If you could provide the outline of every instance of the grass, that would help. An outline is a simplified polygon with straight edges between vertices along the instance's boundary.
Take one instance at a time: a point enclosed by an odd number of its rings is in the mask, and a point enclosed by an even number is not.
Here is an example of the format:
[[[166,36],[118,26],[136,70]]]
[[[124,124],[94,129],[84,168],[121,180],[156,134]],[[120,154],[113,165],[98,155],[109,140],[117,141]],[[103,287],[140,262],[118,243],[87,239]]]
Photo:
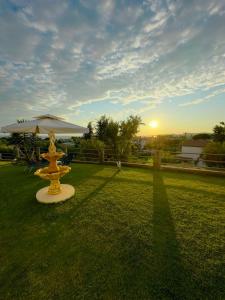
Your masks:
[[[0,299],[39,299],[190,299],[225,299],[225,189],[224,178],[208,177],[179,173],[155,172],[143,169],[123,168],[121,172],[110,166],[74,164],[71,173],[62,180],[76,186],[76,196],[65,203],[54,205],[43,205],[36,202],[34,193],[47,183],[32,175],[24,175],[23,167],[1,166],[0,173]]]
[[[0,168],[2,166],[9,165],[12,163],[9,161],[0,161]]]

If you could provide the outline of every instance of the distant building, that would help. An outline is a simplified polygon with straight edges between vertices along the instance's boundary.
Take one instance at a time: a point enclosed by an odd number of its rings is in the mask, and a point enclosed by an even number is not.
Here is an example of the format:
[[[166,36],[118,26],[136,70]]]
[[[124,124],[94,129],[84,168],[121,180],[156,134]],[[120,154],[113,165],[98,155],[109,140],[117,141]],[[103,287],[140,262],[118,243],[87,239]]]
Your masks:
[[[201,153],[202,153],[204,148],[208,143],[210,141],[206,140],[187,140],[183,142],[182,147],[181,154],[176,155],[180,158],[182,158],[185,160],[192,160],[196,162],[198,162],[200,158]]]

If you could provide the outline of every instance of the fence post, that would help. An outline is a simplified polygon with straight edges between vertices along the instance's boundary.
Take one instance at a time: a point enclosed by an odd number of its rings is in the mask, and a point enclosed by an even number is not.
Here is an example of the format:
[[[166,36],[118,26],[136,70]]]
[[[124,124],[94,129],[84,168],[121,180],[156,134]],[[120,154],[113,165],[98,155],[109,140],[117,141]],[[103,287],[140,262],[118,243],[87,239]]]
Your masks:
[[[161,165],[161,151],[159,150],[155,150],[154,153],[153,161],[153,165],[154,169],[158,169],[156,170],[160,169]]]
[[[99,159],[100,163],[103,163],[104,161],[104,149],[100,152],[100,156]]]
[[[16,159],[20,159],[20,150],[18,146],[16,146]]]
[[[37,154],[39,161],[41,158],[41,154],[40,147],[37,147]]]

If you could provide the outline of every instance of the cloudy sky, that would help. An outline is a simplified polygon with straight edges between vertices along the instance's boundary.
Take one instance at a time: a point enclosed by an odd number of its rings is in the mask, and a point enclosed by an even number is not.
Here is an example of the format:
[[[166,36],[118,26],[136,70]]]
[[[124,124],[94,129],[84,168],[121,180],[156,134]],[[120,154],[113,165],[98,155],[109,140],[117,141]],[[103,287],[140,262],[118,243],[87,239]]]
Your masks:
[[[225,119],[225,0],[219,0],[82,0],[78,1],[48,0],[0,0],[0,126],[13,122],[19,118],[29,119],[34,116],[47,113],[63,116],[68,120],[84,126],[89,121],[95,121],[100,115],[105,114],[117,120],[121,120],[132,114],[139,114],[147,125],[150,120],[158,120],[160,125],[153,133],[168,133],[210,131],[215,124]],[[142,126],[141,134],[146,135],[152,134],[154,130],[147,126]]]

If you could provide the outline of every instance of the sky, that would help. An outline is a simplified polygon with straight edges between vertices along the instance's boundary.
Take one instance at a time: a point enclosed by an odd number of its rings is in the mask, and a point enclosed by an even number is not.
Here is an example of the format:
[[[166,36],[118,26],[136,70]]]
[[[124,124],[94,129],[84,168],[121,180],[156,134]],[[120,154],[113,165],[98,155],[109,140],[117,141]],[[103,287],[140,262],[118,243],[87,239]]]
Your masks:
[[[34,116],[48,113],[62,117],[71,122],[85,126],[90,121],[94,122],[102,115],[107,115],[118,121],[126,118],[130,115],[141,115],[144,125],[140,129],[140,135],[147,135],[190,132],[210,132],[215,124],[225,120],[225,0],[217,0],[82,0],[78,1],[48,0],[0,0],[0,127],[12,123],[21,118],[30,119]],[[158,120],[159,127],[154,129],[147,125],[151,120]]]

